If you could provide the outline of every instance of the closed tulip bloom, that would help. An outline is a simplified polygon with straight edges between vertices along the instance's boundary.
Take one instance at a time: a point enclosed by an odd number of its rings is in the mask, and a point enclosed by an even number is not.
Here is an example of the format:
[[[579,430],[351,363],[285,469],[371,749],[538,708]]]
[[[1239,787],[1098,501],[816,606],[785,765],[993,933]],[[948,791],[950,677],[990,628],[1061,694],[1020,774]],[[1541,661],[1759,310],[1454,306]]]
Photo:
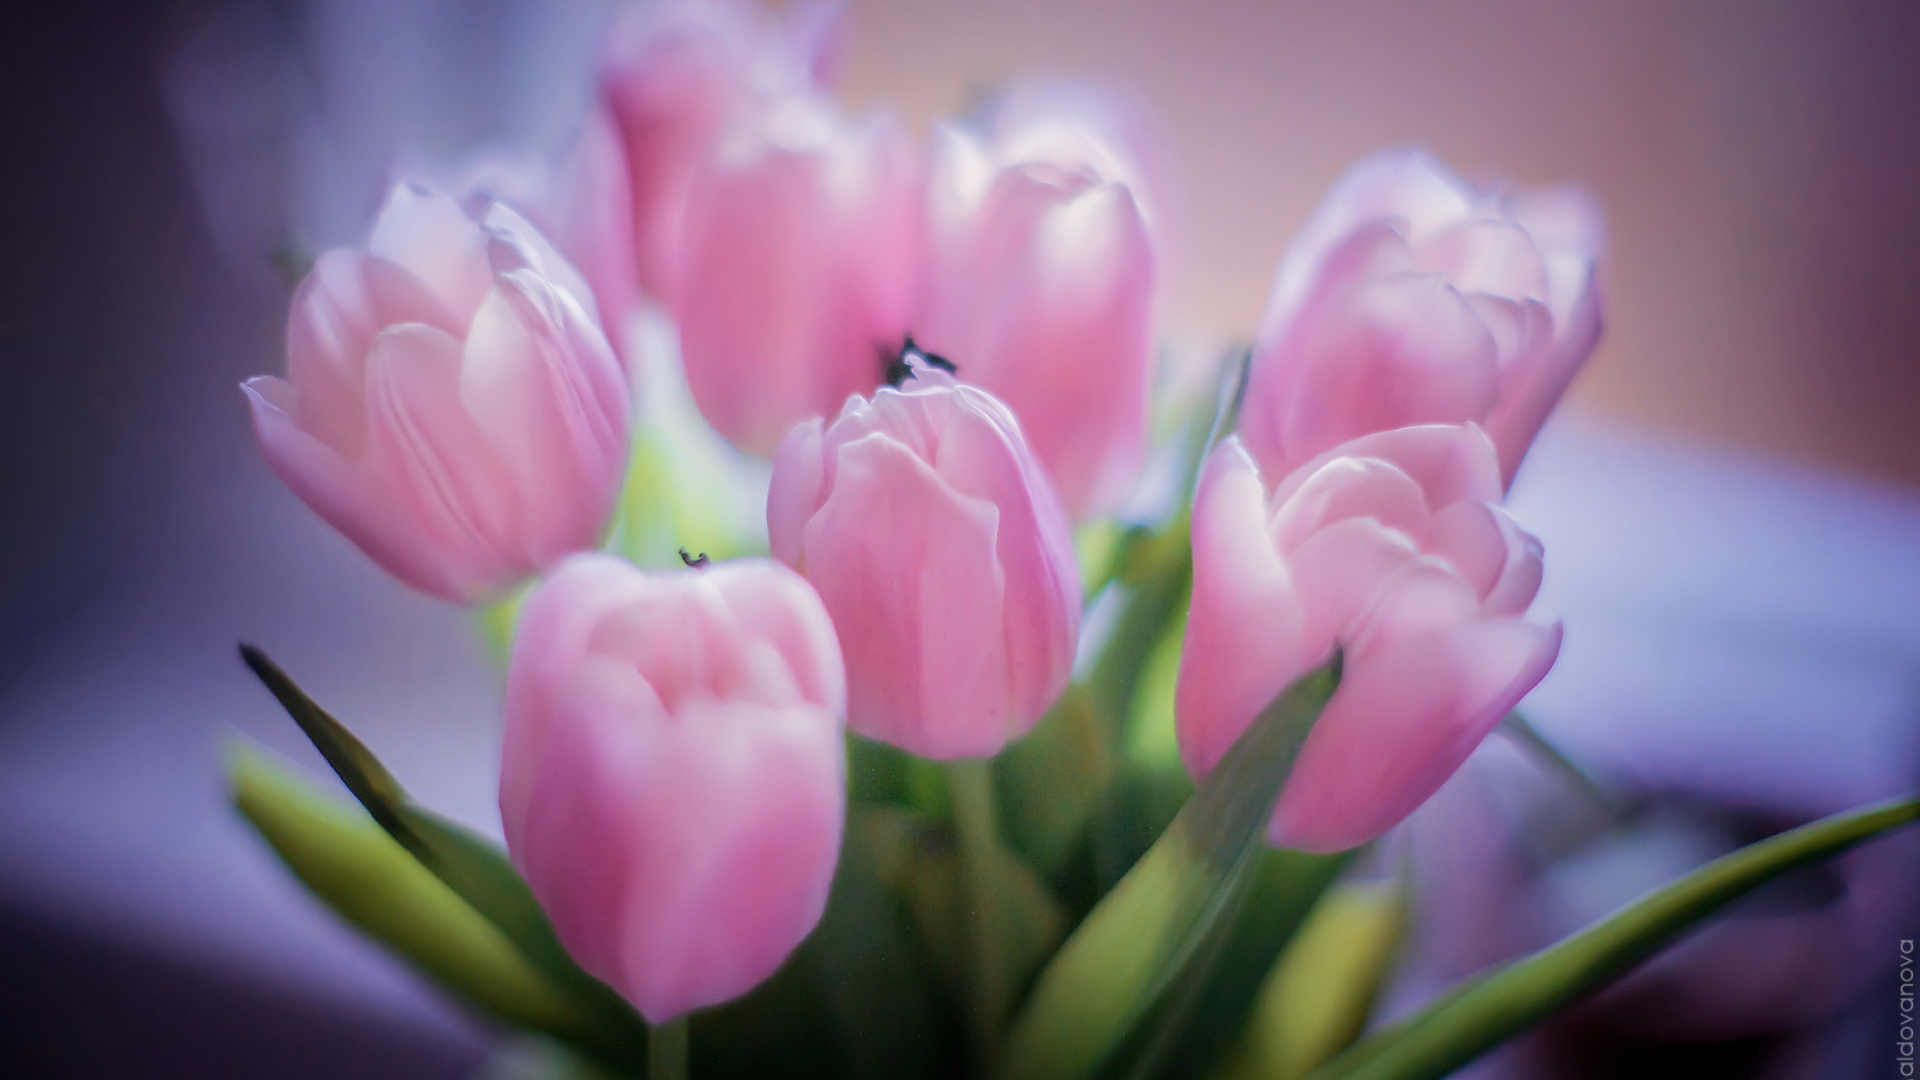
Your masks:
[[[1498,449],[1503,478],[1509,485],[1532,440],[1600,336],[1603,298],[1597,271],[1604,223],[1589,196],[1573,187],[1521,192],[1477,191],[1422,151],[1391,151],[1365,158],[1334,185],[1282,259],[1256,347],[1240,429],[1248,450],[1269,474],[1282,475],[1352,437],[1414,424],[1475,422],[1483,427]]]
[[[1095,131],[1081,132],[1065,120],[1050,130],[1033,123],[1009,131],[1002,140],[952,124],[938,129],[928,204],[931,278],[927,306],[915,332],[925,347],[959,364],[962,377],[995,393],[1015,411],[1036,455],[1048,469],[1070,514],[1079,519],[1108,509],[1124,495],[1145,450],[1155,262],[1148,229],[1133,191],[1115,176],[1133,172],[1088,150],[1106,146]]]
[[[680,321],[682,358],[692,396],[705,418],[727,439],[745,451],[769,457],[795,422],[834,413],[850,395],[870,392],[881,381],[883,351],[898,346],[909,327],[921,250],[919,169],[903,129],[886,119],[855,121],[822,99],[795,97],[775,109],[763,123],[739,130],[702,171],[687,210]]]
[[[531,596],[517,631],[509,671],[499,804],[510,854],[574,959],[657,1023],[736,997],[770,976],[819,921],[833,877],[845,815],[844,676],[832,625],[811,586],[770,559],[741,560],[700,569],[647,574],[612,556],[593,554],[569,559]]]
[[[787,94],[807,92],[839,64],[840,28],[835,7],[794,4],[784,26],[755,4],[731,0],[668,0],[632,8],[616,27],[602,67],[601,94],[618,127],[631,183],[632,208],[628,218],[640,286],[657,302],[672,310],[678,299],[683,217],[695,169],[729,125],[754,115]]]
[[[813,581],[834,620],[847,661],[850,727],[920,755],[940,759],[990,755],[1029,728],[1065,688],[1074,654],[1079,622],[1079,585],[1068,527],[1058,500],[1006,407],[986,392],[917,365],[917,377],[849,403],[830,426],[817,418],[793,429],[775,459],[767,520],[773,553]]]
[[[1264,706],[1294,680],[1344,649],[1343,680],[1307,740],[1279,800],[1268,834],[1274,844],[1318,853],[1343,850],[1371,840],[1404,818],[1440,786],[1508,711],[1545,675],[1558,653],[1562,630],[1522,618],[1541,582],[1541,547],[1500,509],[1501,481],[1494,445],[1474,426],[1430,425],[1365,436],[1309,462],[1267,495],[1258,468],[1235,438],[1220,445],[1205,466],[1193,507],[1193,593],[1176,694],[1177,728],[1182,757],[1194,776],[1206,775]]]
[[[260,445],[273,469],[306,503],[400,581],[455,602],[484,598],[566,555],[595,545],[619,491],[626,460],[630,403],[627,381],[592,312],[592,295],[577,272],[519,215],[499,204],[485,207],[477,221],[445,196],[403,183],[390,192],[365,249],[325,252],[295,292],[288,328],[288,379],[258,377],[245,384]]]

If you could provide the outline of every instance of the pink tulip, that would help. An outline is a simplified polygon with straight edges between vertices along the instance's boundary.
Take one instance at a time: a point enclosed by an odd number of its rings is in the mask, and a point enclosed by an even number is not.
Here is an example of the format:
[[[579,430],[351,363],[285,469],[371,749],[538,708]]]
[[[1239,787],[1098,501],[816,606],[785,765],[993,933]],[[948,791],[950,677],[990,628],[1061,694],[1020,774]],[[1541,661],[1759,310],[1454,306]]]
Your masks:
[[[1343,850],[1376,837],[1408,815],[1449,777],[1499,720],[1545,675],[1558,653],[1562,630],[1522,619],[1541,581],[1541,547],[1500,509],[1502,485],[1495,448],[1477,427],[1430,425],[1373,434],[1339,447],[1289,475],[1269,497],[1257,467],[1235,438],[1218,447],[1204,468],[1192,511],[1193,593],[1176,695],[1177,727],[1183,760],[1196,777],[1207,773],[1263,707],[1296,678],[1327,661],[1336,645],[1344,649],[1343,680],[1306,741],[1268,831],[1273,844],[1318,852]]]
[[[680,319],[682,358],[694,400],[707,420],[737,447],[768,456],[795,422],[831,414],[851,395],[870,392],[882,379],[882,353],[899,349],[918,293],[920,173],[904,131],[885,119],[855,122],[822,99],[790,98],[758,125],[738,131],[701,173],[687,208]]]
[[[555,165],[536,158],[487,157],[471,164],[451,181],[447,188],[464,203],[502,201],[531,221],[582,274],[592,290],[596,315],[614,350],[632,376],[623,330],[639,294],[631,235],[633,207],[624,153],[611,117],[602,109],[591,114]]]
[[[632,8],[616,26],[602,69],[602,97],[619,127],[631,181],[631,226],[640,284],[653,299],[672,310],[678,303],[683,218],[694,172],[730,124],[750,119],[787,94],[809,92],[820,80],[833,77],[840,57],[840,25],[836,5],[794,4],[783,26],[756,4],[731,0],[665,0]]]
[[[739,996],[772,974],[820,919],[836,865],[845,812],[844,675],[832,625],[811,586],[768,559],[741,560],[700,569],[647,574],[612,556],[594,554],[569,559],[530,598],[517,632],[508,680],[499,802],[509,851],[572,957],[656,1023]]]
[[[1066,687],[1080,622],[1078,577],[1065,515],[1008,409],[990,394],[916,365],[917,378],[849,402],[832,426],[816,419],[794,428],[776,457],[767,507],[772,552],[812,580],[832,616],[848,663],[850,727],[920,755],[941,759],[991,755],[1031,726]]]
[[[1142,460],[1146,436],[1154,259],[1146,221],[1124,178],[1138,173],[1100,132],[1063,119],[1049,126],[1031,115],[994,137],[949,124],[938,130],[929,204],[932,281],[916,334],[928,349],[956,363],[963,379],[991,390],[1011,407],[1075,518],[1107,510],[1124,495]]]
[[[523,218],[501,205],[488,206],[477,221],[444,196],[404,183],[391,189],[366,249],[324,253],[295,293],[288,329],[288,381],[263,376],[245,383],[257,434],[270,465],[303,500],[389,572],[415,588],[458,602],[486,597],[570,553],[594,546],[618,493],[626,461],[630,395],[626,379],[591,311],[592,295],[579,275]]]
[[[1503,479],[1509,484],[1539,428],[1599,339],[1603,299],[1597,269],[1604,227],[1598,209],[1587,194],[1572,187],[1517,193],[1474,190],[1423,151],[1393,151],[1365,158],[1334,185],[1280,263],[1258,341],[1240,428],[1248,449],[1269,475],[1282,476],[1335,445],[1374,432],[1423,423],[1479,423],[1498,447]]]

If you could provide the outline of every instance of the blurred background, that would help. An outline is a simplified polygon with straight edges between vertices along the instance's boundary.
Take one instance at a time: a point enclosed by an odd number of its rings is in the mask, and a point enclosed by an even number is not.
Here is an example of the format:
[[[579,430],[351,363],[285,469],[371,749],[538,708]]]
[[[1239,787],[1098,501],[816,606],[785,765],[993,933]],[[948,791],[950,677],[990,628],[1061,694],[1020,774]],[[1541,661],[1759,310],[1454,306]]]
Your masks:
[[[1460,912],[1530,912],[1541,928],[1591,916],[1548,901],[1610,880],[1622,898],[1715,854],[1714,845],[1920,785],[1920,207],[1920,3],[1799,1],[1191,3],[878,0],[848,4],[847,99],[894,105],[919,127],[1019,73],[1092,78],[1127,96],[1158,129],[1174,171],[1162,330],[1169,339],[1221,343],[1251,336],[1277,255],[1325,187],[1356,157],[1386,144],[1425,143],[1468,177],[1589,184],[1610,215],[1612,306],[1607,336],[1515,489],[1516,511],[1552,553],[1542,607],[1569,619],[1567,654],[1536,700],[1540,723],[1603,773],[1673,807],[1670,826],[1570,871],[1528,844],[1462,841],[1521,832],[1542,795],[1496,745],[1422,815],[1431,892]],[[0,237],[0,1057],[32,1075],[462,1076],[479,1068],[493,1039],[327,919],[234,820],[221,799],[220,748],[235,730],[317,765],[232,655],[236,639],[256,640],[356,727],[426,801],[490,831],[498,686],[463,612],[402,592],[281,489],[257,457],[236,382],[281,367],[285,290],[271,259],[291,239],[314,249],[358,240],[394,161],[450,160],[486,147],[557,148],[586,106],[610,3],[589,0],[76,0],[12,5],[0,17]],[[1880,845],[1749,919],[1748,935],[1566,1024],[1483,1068],[1509,1075],[1892,1076],[1892,951],[1920,908],[1913,847]],[[1385,1006],[1409,1008],[1442,977],[1532,945],[1484,941],[1437,910]],[[1801,990],[1798,1002],[1722,1000],[1758,982]]]

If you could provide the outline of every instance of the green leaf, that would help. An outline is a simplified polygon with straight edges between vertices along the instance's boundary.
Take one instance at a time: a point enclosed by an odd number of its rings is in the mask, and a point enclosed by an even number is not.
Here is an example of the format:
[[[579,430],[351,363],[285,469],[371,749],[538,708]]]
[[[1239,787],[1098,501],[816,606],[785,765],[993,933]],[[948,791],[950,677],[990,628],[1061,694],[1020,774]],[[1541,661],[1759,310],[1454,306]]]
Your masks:
[[[1418,1015],[1384,1029],[1310,1074],[1311,1080],[1426,1080],[1445,1076],[1582,997],[1601,988],[1728,903],[1792,869],[1834,855],[1885,832],[1920,819],[1920,798],[1905,798],[1829,817],[1742,848],[1682,877],[1569,938],[1450,991]]]
[[[956,1012],[935,979],[926,956],[895,901],[883,863],[902,854],[897,831],[873,825],[912,817],[896,806],[854,806],[849,814],[849,827],[825,912],[819,925],[775,976],[740,999],[693,1015],[693,1067],[704,1080],[796,1078],[891,1080],[895,1077],[943,1077],[952,1075],[963,1054]]]
[[[1114,1075],[1136,1078],[1179,1078],[1207,1074],[1226,1053],[1246,1027],[1261,988],[1309,914],[1354,853],[1319,855],[1281,849],[1263,849],[1255,856],[1244,897],[1225,932],[1216,935],[1213,960],[1189,965],[1162,1000],[1150,1024],[1140,1025],[1140,1046],[1121,1055]]]
[[[849,829],[826,910],[818,927],[801,947],[800,955],[850,1044],[850,1067],[837,1074],[871,1080],[910,1076],[932,1077],[956,1057],[958,1031],[950,1027],[942,998],[924,956],[876,871],[875,857],[866,838]]]
[[[366,817],[323,795],[288,771],[242,745],[233,751],[229,768],[235,804],[299,878],[346,920],[384,944],[459,997],[504,1020],[532,1030],[554,1033],[570,1031],[576,1022],[569,1000],[544,974],[532,966],[499,929],[419,863]]]
[[[1056,889],[1067,903],[1083,916],[1107,895],[1161,837],[1196,790],[1183,765],[1155,766],[1122,760],[1117,777],[1104,792],[1085,833],[1084,840],[1062,874],[1055,878]]]
[[[645,1023],[614,991],[578,967],[564,949],[530,889],[495,843],[413,802],[395,778],[347,728],[321,708],[259,650],[242,645],[242,658],[285,708],[374,821],[422,865],[490,922],[572,1002],[582,1024],[570,1033],[583,1048],[604,1060],[615,1064],[644,1059]]]
[[[1189,964],[1207,962],[1232,925],[1251,878],[1248,871],[1261,850],[1275,800],[1308,733],[1338,683],[1339,659],[1295,682],[1259,715],[1211,772],[1160,839],[1076,930],[1042,973],[1011,1033],[999,1073],[1003,1080],[1072,1080],[1126,1063],[1116,1057],[1125,1046],[1150,1052],[1161,1037],[1153,1020],[1179,990]]]
[[[1032,870],[1002,846],[964,837],[954,823],[935,821],[899,807],[866,807],[859,810],[855,830],[875,852],[879,877],[904,904],[972,1038],[972,1057],[990,1062],[1008,1010],[1065,933],[1066,919],[1058,904]],[[982,793],[957,793],[955,811],[963,819],[977,813],[967,805]],[[956,786],[964,789],[969,782],[957,779]]]
[[[1321,898],[1260,987],[1238,1046],[1217,1076],[1218,1080],[1298,1080],[1359,1037],[1405,932],[1409,891],[1403,877],[1390,882],[1347,883],[1335,886]]]
[[[897,806],[858,807],[850,823],[850,835],[857,835],[873,854],[875,873],[886,889],[898,897],[957,1011],[968,1000],[969,962],[966,906],[957,839],[950,825]]]
[[[995,789],[1003,832],[1011,846],[1048,878],[1056,875],[1082,836],[1088,820],[1115,776],[1114,754],[1095,715],[1091,697],[1083,685],[1073,684],[1028,735],[1010,746],[993,761]]]

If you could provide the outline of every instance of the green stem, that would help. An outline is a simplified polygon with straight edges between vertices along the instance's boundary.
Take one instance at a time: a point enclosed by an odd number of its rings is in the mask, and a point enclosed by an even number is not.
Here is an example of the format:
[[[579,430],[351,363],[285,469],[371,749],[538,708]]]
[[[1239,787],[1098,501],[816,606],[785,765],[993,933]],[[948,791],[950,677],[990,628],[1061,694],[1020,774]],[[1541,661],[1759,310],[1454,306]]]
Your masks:
[[[1523,751],[1560,778],[1594,804],[1609,818],[1617,817],[1620,809],[1616,802],[1599,783],[1541,733],[1519,711],[1512,711],[1502,720],[1499,730]]]
[[[1000,853],[990,763],[987,759],[960,759],[948,763],[947,771],[955,831],[959,846],[968,919],[967,949],[971,959],[970,1002],[975,1058],[983,1073],[998,1061],[1003,1024],[1012,1004],[1007,998],[1008,983],[998,934],[1002,921],[992,867]]]
[[[650,1026],[648,1045],[648,1080],[688,1080],[689,1072],[688,1061],[689,1053],[688,1018],[684,1015]]]

